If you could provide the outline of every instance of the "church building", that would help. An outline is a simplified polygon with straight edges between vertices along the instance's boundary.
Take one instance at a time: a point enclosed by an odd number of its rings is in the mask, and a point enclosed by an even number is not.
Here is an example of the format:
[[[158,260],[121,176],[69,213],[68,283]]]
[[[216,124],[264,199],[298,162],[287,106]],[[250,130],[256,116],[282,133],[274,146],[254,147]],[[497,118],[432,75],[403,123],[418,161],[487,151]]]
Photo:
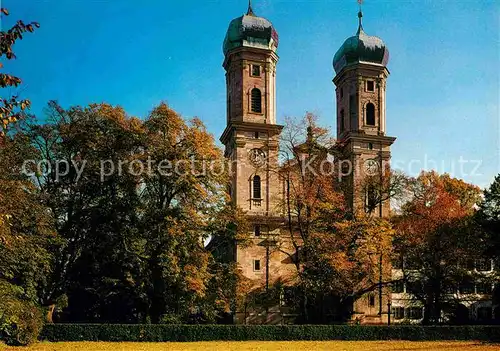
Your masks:
[[[276,83],[279,39],[277,31],[270,21],[255,14],[250,4],[247,13],[231,21],[225,37],[223,47],[224,59],[223,66],[226,72],[227,108],[226,127],[220,139],[225,147],[225,157],[230,160],[233,168],[229,191],[233,203],[245,211],[252,228],[253,246],[242,246],[236,242],[231,250],[231,259],[237,263],[245,276],[255,282],[255,286],[267,287],[278,280],[293,275],[295,267],[287,261],[286,255],[270,249],[273,243],[269,238],[279,235],[279,229],[284,221],[283,214],[277,209],[277,200],[281,196],[282,188],[277,172],[280,134],[283,126],[277,124],[276,111]],[[358,28],[356,34],[346,39],[333,58],[333,82],[335,86],[334,95],[337,111],[336,115],[337,139],[342,141],[342,155],[352,163],[352,171],[344,178],[349,190],[346,197],[350,206],[355,210],[364,206],[366,199],[356,187],[366,172],[379,172],[390,164],[390,147],[396,138],[386,135],[386,80],[389,74],[387,67],[389,56],[388,50],[380,38],[367,35],[362,27],[362,14],[360,10]],[[380,290],[355,302],[355,314],[364,316],[370,322],[381,323],[387,320],[387,291]],[[286,313],[278,305],[272,314],[267,314],[262,318],[253,318],[236,310],[236,323],[274,323]],[[382,202],[376,210],[376,215],[381,217],[389,214],[389,203]]]

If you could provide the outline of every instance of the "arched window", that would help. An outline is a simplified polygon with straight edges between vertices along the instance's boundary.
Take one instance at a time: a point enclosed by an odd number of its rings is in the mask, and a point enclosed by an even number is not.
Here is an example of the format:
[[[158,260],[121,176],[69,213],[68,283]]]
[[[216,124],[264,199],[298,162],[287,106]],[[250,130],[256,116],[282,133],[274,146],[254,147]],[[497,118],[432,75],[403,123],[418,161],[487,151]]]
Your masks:
[[[344,111],[343,108],[340,112],[340,132],[343,132],[345,130],[345,126]]]
[[[369,125],[374,126],[375,124],[375,107],[372,103],[368,103],[366,106],[366,124]]]
[[[261,92],[259,89],[255,88],[254,87],[251,91],[251,111],[253,112],[260,113],[262,112],[261,101]]]
[[[253,198],[256,199],[261,199],[261,180],[260,176],[256,175],[255,175],[253,179]]]

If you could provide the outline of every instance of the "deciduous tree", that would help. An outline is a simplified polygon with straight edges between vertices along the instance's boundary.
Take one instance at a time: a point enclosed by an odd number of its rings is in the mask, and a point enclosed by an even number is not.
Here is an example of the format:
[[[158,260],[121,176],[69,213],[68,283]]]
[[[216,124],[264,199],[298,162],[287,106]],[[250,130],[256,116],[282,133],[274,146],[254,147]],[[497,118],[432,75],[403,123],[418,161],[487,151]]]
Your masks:
[[[27,139],[21,135],[7,135],[7,130],[26,115],[25,113],[29,106],[29,100],[19,100],[17,96],[3,96],[4,88],[20,86],[21,81],[18,77],[0,72],[0,87],[2,91],[0,98],[0,302],[0,338],[10,343],[26,344],[36,340],[43,321],[39,309],[40,297],[46,285],[52,262],[51,247],[57,240],[47,208],[40,202],[40,192],[22,170],[23,161],[32,157],[35,152]],[[8,61],[15,58],[13,44],[22,37],[25,32],[31,32],[39,25],[35,23],[26,24],[19,20],[13,27],[6,31],[0,31],[0,58],[5,57]],[[6,8],[0,8],[0,21],[4,22],[9,13]],[[0,69],[4,65],[0,63]]]
[[[166,322],[213,321],[219,313],[224,313],[231,302],[231,291],[223,288],[223,281],[233,281],[234,268],[216,264],[204,244],[209,236],[239,235],[231,225],[237,222],[235,212],[231,210],[224,192],[226,177],[221,150],[216,146],[212,137],[198,119],[187,121],[164,103],[156,107],[144,122],[127,115],[123,109],[105,104],[100,104],[64,109],[52,101],[47,112],[50,123],[42,126],[34,124],[27,132],[46,165],[36,177],[56,221],[56,229],[65,242],[55,253],[57,260],[45,298],[46,304],[53,305],[62,295],[67,294],[69,305],[65,313],[66,320],[104,322]]]
[[[458,302],[456,293],[460,284],[470,280],[474,285],[474,280],[481,278],[476,276],[465,263],[480,258],[484,252],[484,239],[472,220],[476,205],[481,197],[479,188],[458,179],[453,178],[446,174],[441,175],[433,172],[423,172],[417,177],[410,180],[408,189],[412,197],[403,205],[401,215],[395,219],[398,235],[395,242],[396,252],[404,258],[404,277],[413,295],[424,307],[424,323],[438,323],[441,319],[441,314],[455,308]]]
[[[337,315],[338,320],[349,318],[352,312],[353,302],[365,293],[376,289],[382,284],[388,284],[388,264],[380,265],[380,257],[390,258],[393,231],[390,222],[362,217],[354,219],[349,214],[341,192],[339,183],[338,166],[332,156],[337,143],[329,135],[328,130],[317,126],[313,115],[308,114],[304,119],[298,122],[289,121],[284,131],[282,145],[286,159],[279,172],[285,185],[285,191],[281,207],[287,218],[287,225],[279,240],[278,249],[287,254],[296,267],[298,279],[297,283],[302,300],[302,313],[305,321],[324,321],[325,311]],[[289,251],[290,242],[293,250]],[[307,314],[313,313],[314,317]]]
[[[0,144],[9,126],[13,124],[18,120],[24,117],[24,111],[30,107],[30,101],[26,99],[19,99],[18,95],[7,96],[0,96]],[[40,25],[36,22],[26,23],[19,19],[11,28],[6,31],[0,31],[0,58],[5,57],[8,61],[16,58],[13,49],[15,42],[22,39],[25,33],[32,33]],[[19,77],[6,73],[0,72],[0,88],[14,87],[18,87],[22,82]],[[0,21],[5,20],[5,17],[9,15],[9,11],[5,8],[0,8]],[[3,69],[3,64],[0,62],[0,69]]]

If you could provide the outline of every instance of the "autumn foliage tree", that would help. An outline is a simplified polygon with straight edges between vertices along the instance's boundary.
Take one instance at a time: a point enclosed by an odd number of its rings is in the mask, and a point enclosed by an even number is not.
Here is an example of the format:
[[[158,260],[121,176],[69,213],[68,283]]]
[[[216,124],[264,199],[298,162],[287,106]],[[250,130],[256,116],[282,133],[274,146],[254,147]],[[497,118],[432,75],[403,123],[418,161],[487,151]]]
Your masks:
[[[214,321],[230,309],[234,291],[236,267],[216,263],[205,244],[209,236],[238,236],[239,230],[235,224],[237,214],[228,205],[225,190],[227,173],[223,166],[222,153],[199,119],[186,120],[165,104],[158,105],[144,121],[128,115],[121,107],[99,104],[65,109],[51,101],[47,110],[48,124],[31,126],[25,131],[38,151],[43,168],[34,176],[55,219],[56,228],[63,242],[55,251],[56,261],[44,297],[44,304],[55,308],[67,295],[68,307],[57,312],[58,319],[93,322],[138,322],[169,323]]]
[[[128,172],[115,172],[103,178],[107,168],[101,162],[128,161],[141,147],[139,136],[141,124],[138,119],[127,116],[123,109],[103,104],[95,104],[84,107],[72,107],[65,110],[55,102],[50,102],[46,110],[48,123],[31,125],[24,131],[38,152],[38,157],[34,159],[39,168],[34,174],[38,187],[44,195],[43,200],[53,216],[56,230],[61,240],[61,245],[54,249],[55,260],[52,271],[48,278],[48,286],[43,292],[43,303],[53,312],[57,307],[63,308],[67,299],[71,305],[66,317],[78,321],[92,320],[98,316],[104,320],[128,321],[132,319],[129,305],[141,306],[133,278],[140,270],[140,264],[126,248],[136,230],[138,198],[136,191],[138,179]],[[112,310],[117,303],[121,303],[123,308]],[[52,320],[51,312],[48,320]]]
[[[366,217],[353,220],[343,220],[335,224],[334,230],[327,234],[315,236],[313,245],[315,254],[314,259],[310,261],[305,272],[312,289],[316,294],[316,301],[330,301],[330,305],[323,304],[322,309],[315,312],[321,315],[328,313],[336,316],[337,321],[345,321],[353,317],[355,302],[366,294],[377,290],[381,297],[385,292],[387,287],[392,281],[390,266],[388,262],[392,252],[392,239],[395,233],[391,223],[387,219]]]
[[[50,214],[42,201],[41,194],[31,180],[23,174],[21,170],[24,159],[32,157],[33,151],[27,140],[20,136],[8,138],[0,149],[0,215],[0,273],[0,337],[10,343],[26,344],[35,341],[43,323],[43,319],[40,307],[41,296],[47,284],[47,279],[50,275],[54,261],[51,252],[53,246],[57,245],[57,237]]]
[[[23,160],[34,157],[35,152],[27,138],[21,135],[8,135],[7,130],[25,117],[30,104],[28,100],[20,100],[17,95],[4,96],[5,88],[17,88],[21,83],[21,78],[0,71],[0,88],[2,92],[0,98],[0,302],[0,338],[11,344],[25,344],[35,341],[43,323],[43,318],[40,309],[40,296],[47,283],[47,277],[50,273],[53,261],[50,248],[58,241],[51,217],[41,200],[41,195],[37,188],[22,171]],[[39,25],[35,22],[27,24],[19,20],[14,26],[6,31],[0,31],[0,58],[6,57],[7,61],[16,58],[12,47],[16,41],[22,39],[25,32],[33,32]],[[4,22],[9,13],[6,8],[0,8],[0,21]],[[0,70],[4,68],[0,62]]]
[[[150,300],[149,313],[153,322],[159,322],[166,318],[181,317],[185,318],[195,310],[197,305],[208,293],[208,283],[212,276],[210,269],[211,254],[204,249],[204,242],[208,237],[207,227],[220,209],[224,207],[226,200],[224,190],[227,174],[223,168],[223,156],[221,150],[215,146],[214,140],[200,120],[195,118],[186,123],[181,116],[163,103],[153,110],[144,124],[145,146],[143,160],[150,159],[158,161],[168,160],[173,166],[166,171],[156,167],[142,177],[141,205],[143,212],[140,230],[146,239],[140,253],[144,257],[148,274],[148,295]]]
[[[342,195],[335,188],[335,176],[331,169],[332,164],[327,162],[328,152],[334,143],[327,129],[316,126],[316,117],[308,113],[304,118],[296,120],[288,119],[287,124],[282,134],[281,146],[282,164],[277,171],[284,185],[284,193],[280,205],[281,210],[286,217],[286,224],[277,242],[276,249],[287,255],[296,268],[296,282],[297,292],[299,296],[300,310],[304,322],[309,322],[309,301],[313,295],[311,284],[311,280],[305,276],[306,267],[316,254],[314,244],[318,237],[331,232],[335,224],[343,215],[344,204]],[[325,172],[320,170],[321,166],[326,167]]]
[[[0,143],[2,137],[6,132],[9,126],[13,124],[18,120],[24,117],[24,111],[30,107],[30,101],[26,99],[19,99],[18,95],[0,96]],[[0,58],[5,57],[8,61],[16,58],[13,47],[16,41],[23,39],[24,34],[34,32],[35,28],[40,28],[37,22],[26,23],[19,19],[15,25],[6,31],[0,31]],[[19,77],[6,73],[0,72],[0,88],[14,87],[18,87],[22,82]],[[0,21],[10,14],[6,8],[0,8]],[[0,62],[0,69],[3,69],[3,64]]]
[[[440,323],[442,313],[452,313],[457,308],[456,293],[459,285],[467,281],[477,279],[466,265],[467,260],[474,260],[480,258],[484,251],[485,241],[472,220],[476,205],[480,198],[480,189],[475,186],[445,174],[440,175],[432,171],[422,173],[408,183],[409,198],[401,209],[401,215],[395,218],[397,234],[395,242],[396,264],[401,267],[401,259],[405,279],[413,295],[424,307],[424,323]]]
[[[304,119],[298,121],[290,120],[284,130],[282,140],[282,148],[285,160],[280,170],[285,191],[281,207],[287,219],[286,229],[282,231],[279,249],[288,254],[296,268],[298,280],[297,285],[301,300],[301,309],[303,320],[307,322],[326,322],[326,314],[335,315],[337,320],[345,320],[351,318],[354,301],[366,293],[377,289],[381,283],[380,277],[384,268],[383,278],[386,284],[388,265],[380,265],[381,254],[386,260],[390,255],[393,231],[390,223],[385,220],[361,216],[353,219],[350,215],[339,186],[338,166],[332,156],[336,146],[336,141],[330,137],[327,129],[317,126],[315,117],[309,113]],[[293,250],[286,249],[291,242]]]

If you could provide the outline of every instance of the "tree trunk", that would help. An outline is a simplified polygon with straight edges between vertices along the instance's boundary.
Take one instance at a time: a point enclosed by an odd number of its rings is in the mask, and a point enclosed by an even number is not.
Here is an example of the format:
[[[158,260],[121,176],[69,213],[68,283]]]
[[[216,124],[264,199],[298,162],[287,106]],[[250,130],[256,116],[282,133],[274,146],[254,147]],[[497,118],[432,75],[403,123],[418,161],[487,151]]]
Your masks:
[[[304,321],[303,319],[304,324],[307,324],[309,320],[308,311],[308,302],[306,290],[304,287],[303,289],[302,303],[303,317]]]
[[[48,306],[46,318],[47,323],[53,324],[53,316],[55,309],[55,304],[52,304]]]
[[[160,323],[161,316],[164,314],[165,310],[164,296],[165,290],[165,286],[162,273],[162,269],[155,254],[153,256],[149,262],[149,267],[151,274],[151,278],[152,290],[150,293],[150,302],[149,315],[151,319],[151,324],[156,324]]]

